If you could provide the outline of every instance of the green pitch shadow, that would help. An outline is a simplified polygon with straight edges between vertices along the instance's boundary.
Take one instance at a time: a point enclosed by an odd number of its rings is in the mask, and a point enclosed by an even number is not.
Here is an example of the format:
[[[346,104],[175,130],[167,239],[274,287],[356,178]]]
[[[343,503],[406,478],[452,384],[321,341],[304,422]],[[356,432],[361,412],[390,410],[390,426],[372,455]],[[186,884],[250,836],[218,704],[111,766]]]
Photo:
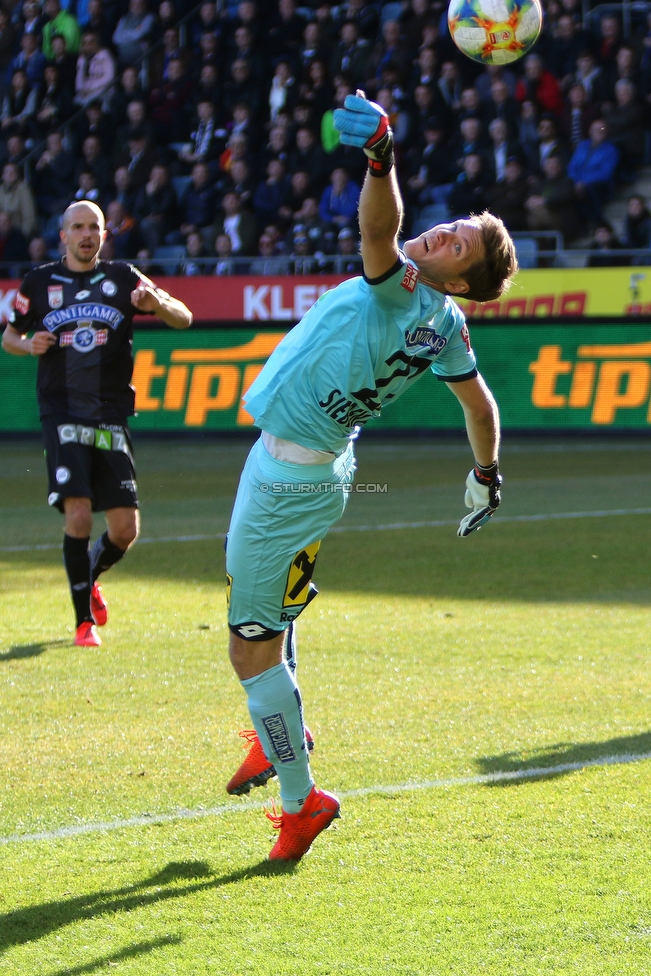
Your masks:
[[[52,639],[54,640],[26,645],[14,645],[7,651],[0,654],[0,662],[5,661],[35,657],[58,645],[70,645],[72,642],[68,639]]]
[[[543,767],[550,767],[549,772],[541,770],[540,775],[528,776],[522,779],[499,780],[489,782],[483,785],[492,788],[517,787],[536,780],[558,778],[570,774],[574,770],[555,770],[554,767],[570,764],[587,763],[601,759],[620,756],[643,755],[651,752],[651,732],[623,737],[616,737],[608,740],[582,743],[560,743],[537,749],[527,750],[526,755],[509,752],[475,759],[475,763],[480,773],[487,774],[502,772],[522,772]]]
[[[13,947],[29,943],[76,923],[120,912],[127,913],[143,907],[244,881],[254,877],[270,877],[292,873],[295,869],[294,862],[273,862],[266,861],[220,876],[215,876],[209,865],[203,861],[170,862],[165,868],[140,882],[130,886],[30,906],[0,915],[0,954]],[[181,881],[195,882],[178,887]],[[93,970],[79,969],[80,973]]]
[[[47,976],[86,976],[110,966],[118,965],[120,961],[137,957],[166,946],[179,945],[184,940],[177,936],[166,936],[155,940],[138,943],[112,954],[100,957],[86,964],[71,968],[66,967]]]

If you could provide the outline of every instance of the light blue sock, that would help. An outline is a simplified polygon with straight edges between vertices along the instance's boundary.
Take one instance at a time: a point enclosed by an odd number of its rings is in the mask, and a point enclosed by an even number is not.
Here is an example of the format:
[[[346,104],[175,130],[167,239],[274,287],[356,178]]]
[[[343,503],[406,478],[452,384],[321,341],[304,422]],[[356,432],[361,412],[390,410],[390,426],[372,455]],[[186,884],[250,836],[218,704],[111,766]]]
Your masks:
[[[280,784],[280,792],[283,809],[290,814],[299,812],[313,785],[309,764],[309,755],[306,744],[302,713],[302,704],[299,690],[287,664],[283,662],[254,677],[241,682],[247,694],[249,711],[255,728],[267,756],[274,764]]]

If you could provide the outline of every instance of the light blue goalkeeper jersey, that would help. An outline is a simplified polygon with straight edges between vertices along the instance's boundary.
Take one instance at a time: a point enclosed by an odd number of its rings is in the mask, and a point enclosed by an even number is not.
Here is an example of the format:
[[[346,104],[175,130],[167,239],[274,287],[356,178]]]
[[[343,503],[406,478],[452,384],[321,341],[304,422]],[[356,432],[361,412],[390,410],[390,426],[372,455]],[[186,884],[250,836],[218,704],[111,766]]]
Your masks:
[[[441,380],[456,381],[473,378],[477,372],[463,313],[450,298],[419,282],[417,268],[401,253],[398,263],[382,278],[371,280],[356,276],[324,294],[277,347],[243,399],[257,427],[273,435],[313,449],[342,453],[358,427],[380,414],[383,404],[395,399],[429,367]]]

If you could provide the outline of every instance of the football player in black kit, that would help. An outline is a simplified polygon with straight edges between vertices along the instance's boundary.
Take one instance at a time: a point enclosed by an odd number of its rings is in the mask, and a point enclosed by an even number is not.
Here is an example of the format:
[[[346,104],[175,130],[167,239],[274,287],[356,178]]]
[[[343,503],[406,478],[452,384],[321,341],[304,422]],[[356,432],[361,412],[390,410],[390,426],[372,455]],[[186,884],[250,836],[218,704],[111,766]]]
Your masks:
[[[37,267],[26,275],[15,298],[14,310],[1,342],[8,354],[38,356],[37,389],[49,481],[48,503],[63,512],[65,519],[63,558],[76,615],[76,646],[98,646],[102,643],[95,627],[107,623],[107,605],[96,578],[118,561],[137,538],[139,526],[137,488],[127,420],[134,412],[134,391],[130,384],[132,372],[132,320],[136,313],[151,313],[175,329],[188,328],[192,322],[192,313],[182,302],[168,295],[126,261],[100,261],[99,254],[106,235],[104,215],[98,206],[88,201],[71,204],[64,213],[61,239],[66,249],[62,261]],[[89,549],[93,511],[105,511],[107,529]]]

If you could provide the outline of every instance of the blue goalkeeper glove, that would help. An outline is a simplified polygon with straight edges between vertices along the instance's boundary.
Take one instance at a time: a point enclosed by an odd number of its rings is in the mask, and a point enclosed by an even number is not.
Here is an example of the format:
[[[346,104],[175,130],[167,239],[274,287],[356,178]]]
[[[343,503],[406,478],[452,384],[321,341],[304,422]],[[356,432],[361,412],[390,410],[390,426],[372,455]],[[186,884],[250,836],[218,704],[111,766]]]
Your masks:
[[[334,113],[334,126],[341,133],[340,140],[342,144],[356,146],[363,149],[369,160],[369,171],[373,176],[386,176],[394,165],[394,147],[393,134],[389,124],[388,116],[378,104],[369,101],[360,95],[348,95],[345,100],[343,109],[336,109]]]
[[[462,519],[457,532],[458,536],[464,538],[487,523],[500,504],[502,479],[499,473],[498,462],[488,467],[476,466],[469,474],[466,480],[465,505],[474,510]]]

